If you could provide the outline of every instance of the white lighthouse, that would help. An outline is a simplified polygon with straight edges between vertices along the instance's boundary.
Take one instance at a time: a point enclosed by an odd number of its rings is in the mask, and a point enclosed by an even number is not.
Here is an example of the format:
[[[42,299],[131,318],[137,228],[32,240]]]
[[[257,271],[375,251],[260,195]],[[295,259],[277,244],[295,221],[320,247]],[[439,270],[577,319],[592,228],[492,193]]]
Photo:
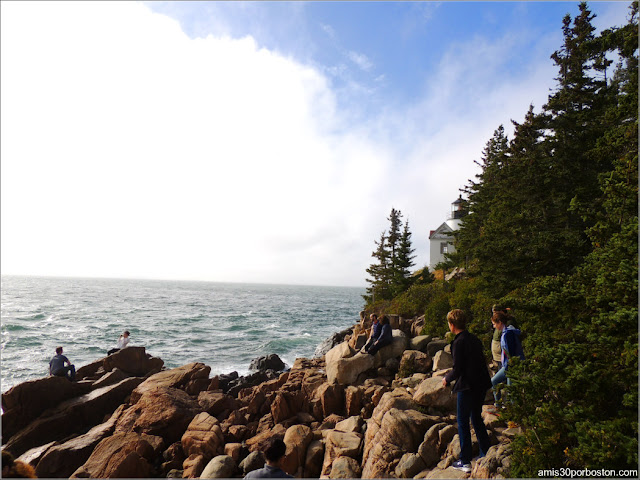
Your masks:
[[[430,260],[429,267],[430,271],[434,271],[437,264],[445,260],[444,254],[455,252],[453,232],[459,229],[463,218],[466,214],[462,207],[463,201],[461,196],[451,204],[451,212],[448,219],[436,229],[431,231],[429,236],[430,248]]]

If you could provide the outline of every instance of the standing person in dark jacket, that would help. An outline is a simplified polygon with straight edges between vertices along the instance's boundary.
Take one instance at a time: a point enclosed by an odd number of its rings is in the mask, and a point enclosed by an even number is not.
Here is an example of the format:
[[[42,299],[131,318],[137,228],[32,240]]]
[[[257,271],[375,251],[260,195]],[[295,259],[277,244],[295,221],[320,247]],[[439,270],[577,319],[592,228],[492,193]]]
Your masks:
[[[490,446],[490,441],[481,414],[485,396],[487,391],[491,386],[491,381],[481,341],[475,336],[466,330],[466,317],[463,311],[458,308],[449,312],[447,316],[450,331],[456,335],[452,345],[453,368],[443,379],[443,386],[449,385],[452,381],[456,381],[452,391],[457,393],[457,419],[461,450],[460,459],[453,463],[453,467],[465,472],[471,472],[472,445],[469,419],[471,419],[479,444],[481,457],[486,454]]]
[[[380,321],[381,329],[380,335],[376,341],[366,350],[368,354],[374,355],[382,348],[390,344],[393,340],[392,328],[390,326],[388,317],[385,314]]]

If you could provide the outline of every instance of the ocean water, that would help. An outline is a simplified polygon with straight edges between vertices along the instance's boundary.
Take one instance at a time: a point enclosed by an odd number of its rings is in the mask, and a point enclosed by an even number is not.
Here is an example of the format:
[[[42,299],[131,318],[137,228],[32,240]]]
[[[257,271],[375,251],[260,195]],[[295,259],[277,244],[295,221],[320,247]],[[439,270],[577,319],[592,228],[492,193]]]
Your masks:
[[[165,366],[172,368],[192,362],[201,362],[211,367],[212,375],[237,371],[241,375],[247,374],[250,361],[258,356],[276,353],[289,367],[297,357],[312,358],[318,344],[335,332],[351,326],[359,320],[359,312],[363,306],[363,288],[298,286],[164,281],[1,276],[1,387],[2,393],[18,383],[48,375],[48,360],[54,355],[56,346],[64,346],[64,353],[77,368],[104,356],[125,329],[130,331],[130,346],[145,346],[147,352],[164,360]]]

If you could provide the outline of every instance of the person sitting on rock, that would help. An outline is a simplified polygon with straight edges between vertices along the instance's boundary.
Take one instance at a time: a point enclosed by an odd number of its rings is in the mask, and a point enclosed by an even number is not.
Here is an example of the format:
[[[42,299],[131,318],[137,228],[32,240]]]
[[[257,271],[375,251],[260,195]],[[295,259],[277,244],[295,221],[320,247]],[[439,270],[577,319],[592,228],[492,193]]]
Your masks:
[[[382,348],[392,343],[393,339],[392,329],[389,323],[389,319],[386,315],[381,318],[380,322],[381,326],[381,331],[379,336],[377,340],[366,350],[370,355],[374,355]]]
[[[56,348],[56,355],[51,358],[49,365],[49,374],[51,375],[65,377],[71,381],[75,381],[75,366],[71,364],[67,357],[63,355],[63,348],[60,346]],[[64,366],[66,362],[67,366]]]
[[[373,313],[369,316],[372,322],[370,335],[368,340],[364,346],[363,349],[364,352],[368,352],[368,350],[379,337],[382,329],[382,326],[378,320],[377,314]]]
[[[117,347],[112,349],[107,352],[108,356],[122,349],[127,347],[129,342],[129,338],[130,332],[126,329],[121,336],[120,334],[120,336],[117,343]]]
[[[482,343],[477,337],[466,330],[466,315],[461,309],[454,309],[447,314],[448,327],[456,337],[451,345],[453,361],[453,366],[451,370],[442,380],[442,385],[446,386],[455,380],[452,392],[457,393],[457,415],[458,431],[460,442],[460,458],[452,464],[453,468],[466,472],[471,472],[472,442],[469,422],[470,418],[479,444],[480,457],[485,456],[490,446],[490,441],[482,417],[482,408],[487,390],[491,387],[491,383]]]
[[[34,468],[30,465],[19,460],[15,460],[12,454],[6,450],[2,450],[2,478],[37,478]]]
[[[278,437],[273,437],[269,442],[268,447],[263,451],[266,461],[265,465],[262,469],[258,469],[250,472],[243,478],[293,478],[293,476],[286,473],[281,467],[282,461],[286,452],[286,446],[283,440]]]

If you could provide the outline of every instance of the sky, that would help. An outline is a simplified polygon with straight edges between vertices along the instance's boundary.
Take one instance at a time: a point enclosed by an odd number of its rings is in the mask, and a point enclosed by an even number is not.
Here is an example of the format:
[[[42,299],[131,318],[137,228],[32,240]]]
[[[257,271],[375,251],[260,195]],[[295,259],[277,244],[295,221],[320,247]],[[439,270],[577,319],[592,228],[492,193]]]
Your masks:
[[[562,16],[578,12],[578,2],[1,2],[0,269],[3,274],[352,286],[365,286],[366,268],[392,208],[399,209],[409,223],[418,269],[429,264],[429,232],[444,222],[461,190],[476,174],[483,147],[500,124],[512,133],[511,120],[521,121],[531,103],[538,112],[556,86],[556,69],[549,56],[562,45]],[[598,30],[626,23],[629,2],[590,2]]]

